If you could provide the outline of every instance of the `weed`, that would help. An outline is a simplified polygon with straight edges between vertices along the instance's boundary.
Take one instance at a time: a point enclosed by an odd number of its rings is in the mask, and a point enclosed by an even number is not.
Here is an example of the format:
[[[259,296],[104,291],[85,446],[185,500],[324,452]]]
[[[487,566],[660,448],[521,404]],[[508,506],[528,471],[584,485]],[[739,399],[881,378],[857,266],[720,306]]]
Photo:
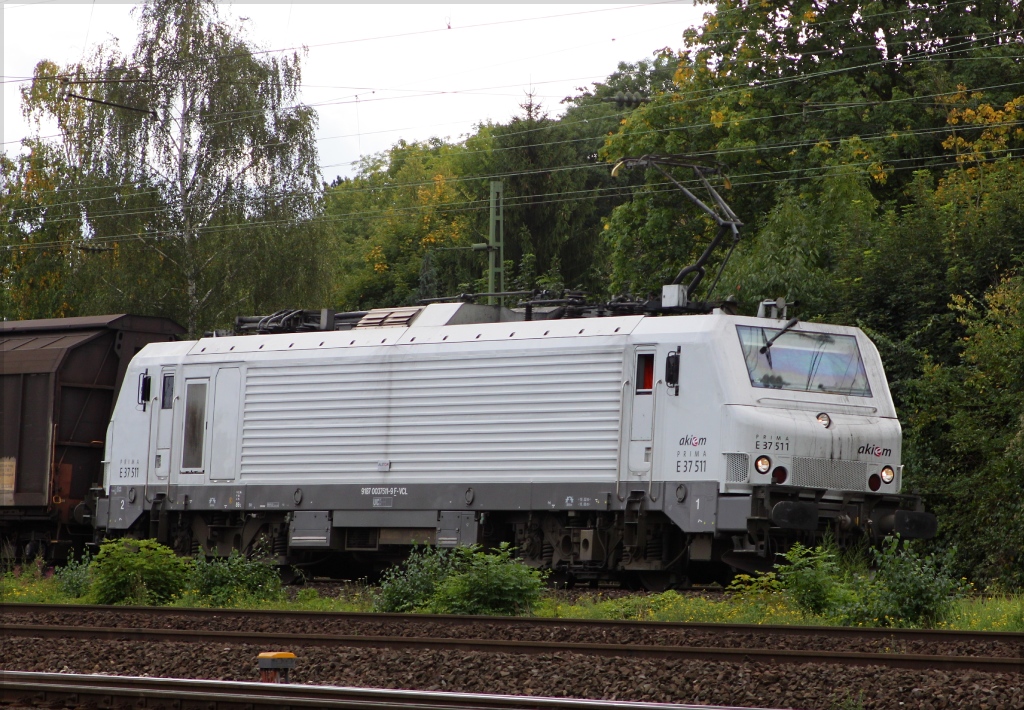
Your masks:
[[[415,546],[404,563],[390,568],[383,575],[380,584],[380,589],[374,599],[374,610],[384,612],[405,612],[424,607],[429,601],[438,585],[458,568],[462,561],[465,550]]]
[[[90,573],[89,569],[92,559],[88,550],[79,560],[69,559],[67,563],[55,571],[54,576],[59,591],[70,598],[79,599],[85,596],[90,591]]]
[[[858,692],[857,698],[853,698],[847,690],[841,698],[831,700],[830,710],[864,710],[864,694],[862,690]]]
[[[300,590],[299,591],[296,596],[296,601],[301,604],[310,604],[318,601],[321,599],[319,591],[313,588],[307,587]]]
[[[243,601],[248,605],[280,598],[283,593],[281,581],[276,569],[264,560],[250,559],[233,550],[227,558],[215,558],[208,560],[203,556],[196,557],[191,564],[188,576],[187,592],[183,599],[183,603],[207,606],[233,606]]]
[[[836,552],[832,545],[821,545],[813,549],[808,548],[798,542],[783,556],[789,564],[777,566],[777,576],[780,585],[802,611],[817,616],[825,615],[831,611],[839,598],[843,596]]]

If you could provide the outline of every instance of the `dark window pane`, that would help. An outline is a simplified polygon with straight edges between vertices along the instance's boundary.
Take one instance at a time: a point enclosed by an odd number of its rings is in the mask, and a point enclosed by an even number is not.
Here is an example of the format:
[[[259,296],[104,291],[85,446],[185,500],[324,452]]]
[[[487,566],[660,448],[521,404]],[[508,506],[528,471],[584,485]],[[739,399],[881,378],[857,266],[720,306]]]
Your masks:
[[[637,354],[636,381],[636,392],[639,394],[650,394],[653,389],[654,377],[654,354]]]
[[[182,464],[182,469],[201,469],[203,461],[203,451],[205,427],[205,409],[207,393],[207,382],[189,382],[186,387],[184,434]]]
[[[173,390],[174,376],[172,375],[166,374],[163,376],[161,397],[161,409],[171,409],[173,400]]]

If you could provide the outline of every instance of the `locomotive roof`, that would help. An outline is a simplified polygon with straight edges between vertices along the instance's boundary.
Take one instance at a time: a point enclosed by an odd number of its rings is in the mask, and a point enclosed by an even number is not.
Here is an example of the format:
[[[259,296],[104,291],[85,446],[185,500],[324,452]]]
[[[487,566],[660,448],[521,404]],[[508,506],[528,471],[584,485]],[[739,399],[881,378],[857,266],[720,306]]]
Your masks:
[[[489,343],[492,351],[499,342],[510,346],[509,352],[537,347],[543,341],[567,352],[591,346],[627,348],[630,343],[647,344],[669,341],[703,348],[730,373],[718,385],[732,392],[721,401],[793,408],[792,400],[806,399],[809,394],[797,392],[770,393],[750,388],[734,328],[739,325],[781,329],[786,321],[760,317],[728,315],[717,309],[710,314],[673,316],[644,316],[638,315],[595,318],[449,324],[456,304],[430,304],[409,325],[354,328],[350,330],[218,337],[148,345],[136,358],[140,367],[178,363],[195,365],[256,360],[279,364],[286,360],[311,358],[349,351],[353,356],[361,351],[372,358],[385,356],[381,349],[393,346],[424,346],[424,352],[438,354],[451,345],[463,351],[468,345]],[[799,322],[792,330],[855,335],[863,352],[870,354],[865,363],[873,380],[884,385],[885,377],[872,342],[856,327]],[[895,416],[887,386],[880,386],[873,397],[855,401],[847,396],[830,396],[833,410]]]
[[[491,322],[465,322],[465,313],[460,314],[460,304],[441,303],[424,306],[407,324],[356,328],[352,330],[208,337],[199,340],[158,345],[161,356],[175,355],[205,359],[210,356],[240,356],[245,353],[319,350],[331,348],[352,348],[400,345],[483,342],[605,337],[625,339],[629,336],[656,336],[660,334],[693,334],[712,331],[730,324],[745,324],[780,328],[785,321],[771,319],[727,315],[719,310],[707,315],[661,316],[656,317],[637,315],[571,319]],[[818,331],[854,333],[856,328],[813,323],[797,325],[797,329],[811,328]]]

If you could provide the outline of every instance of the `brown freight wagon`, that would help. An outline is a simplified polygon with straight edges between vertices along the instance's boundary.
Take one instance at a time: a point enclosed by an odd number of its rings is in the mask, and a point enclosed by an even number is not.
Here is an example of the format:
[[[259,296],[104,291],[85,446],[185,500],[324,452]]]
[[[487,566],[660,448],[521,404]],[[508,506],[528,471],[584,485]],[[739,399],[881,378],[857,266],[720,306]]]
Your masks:
[[[92,489],[101,485],[105,434],[112,408],[131,358],[148,343],[172,341],[186,331],[168,318],[119,315],[0,322],[0,420],[3,426],[0,441],[0,553],[5,559],[43,557],[61,561],[71,549],[91,540]]]

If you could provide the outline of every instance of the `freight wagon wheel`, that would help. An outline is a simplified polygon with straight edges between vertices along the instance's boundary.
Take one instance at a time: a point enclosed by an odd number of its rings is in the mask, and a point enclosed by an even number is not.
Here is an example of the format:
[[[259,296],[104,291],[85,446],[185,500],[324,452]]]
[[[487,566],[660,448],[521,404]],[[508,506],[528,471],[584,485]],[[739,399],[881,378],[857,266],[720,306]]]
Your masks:
[[[24,546],[24,552],[23,561],[29,563],[34,561],[39,558],[47,559],[47,546],[45,542],[37,539],[32,539]]]
[[[295,584],[303,584],[305,581],[305,576],[295,567],[291,565],[283,565],[278,567],[278,571],[282,584],[289,586]]]

